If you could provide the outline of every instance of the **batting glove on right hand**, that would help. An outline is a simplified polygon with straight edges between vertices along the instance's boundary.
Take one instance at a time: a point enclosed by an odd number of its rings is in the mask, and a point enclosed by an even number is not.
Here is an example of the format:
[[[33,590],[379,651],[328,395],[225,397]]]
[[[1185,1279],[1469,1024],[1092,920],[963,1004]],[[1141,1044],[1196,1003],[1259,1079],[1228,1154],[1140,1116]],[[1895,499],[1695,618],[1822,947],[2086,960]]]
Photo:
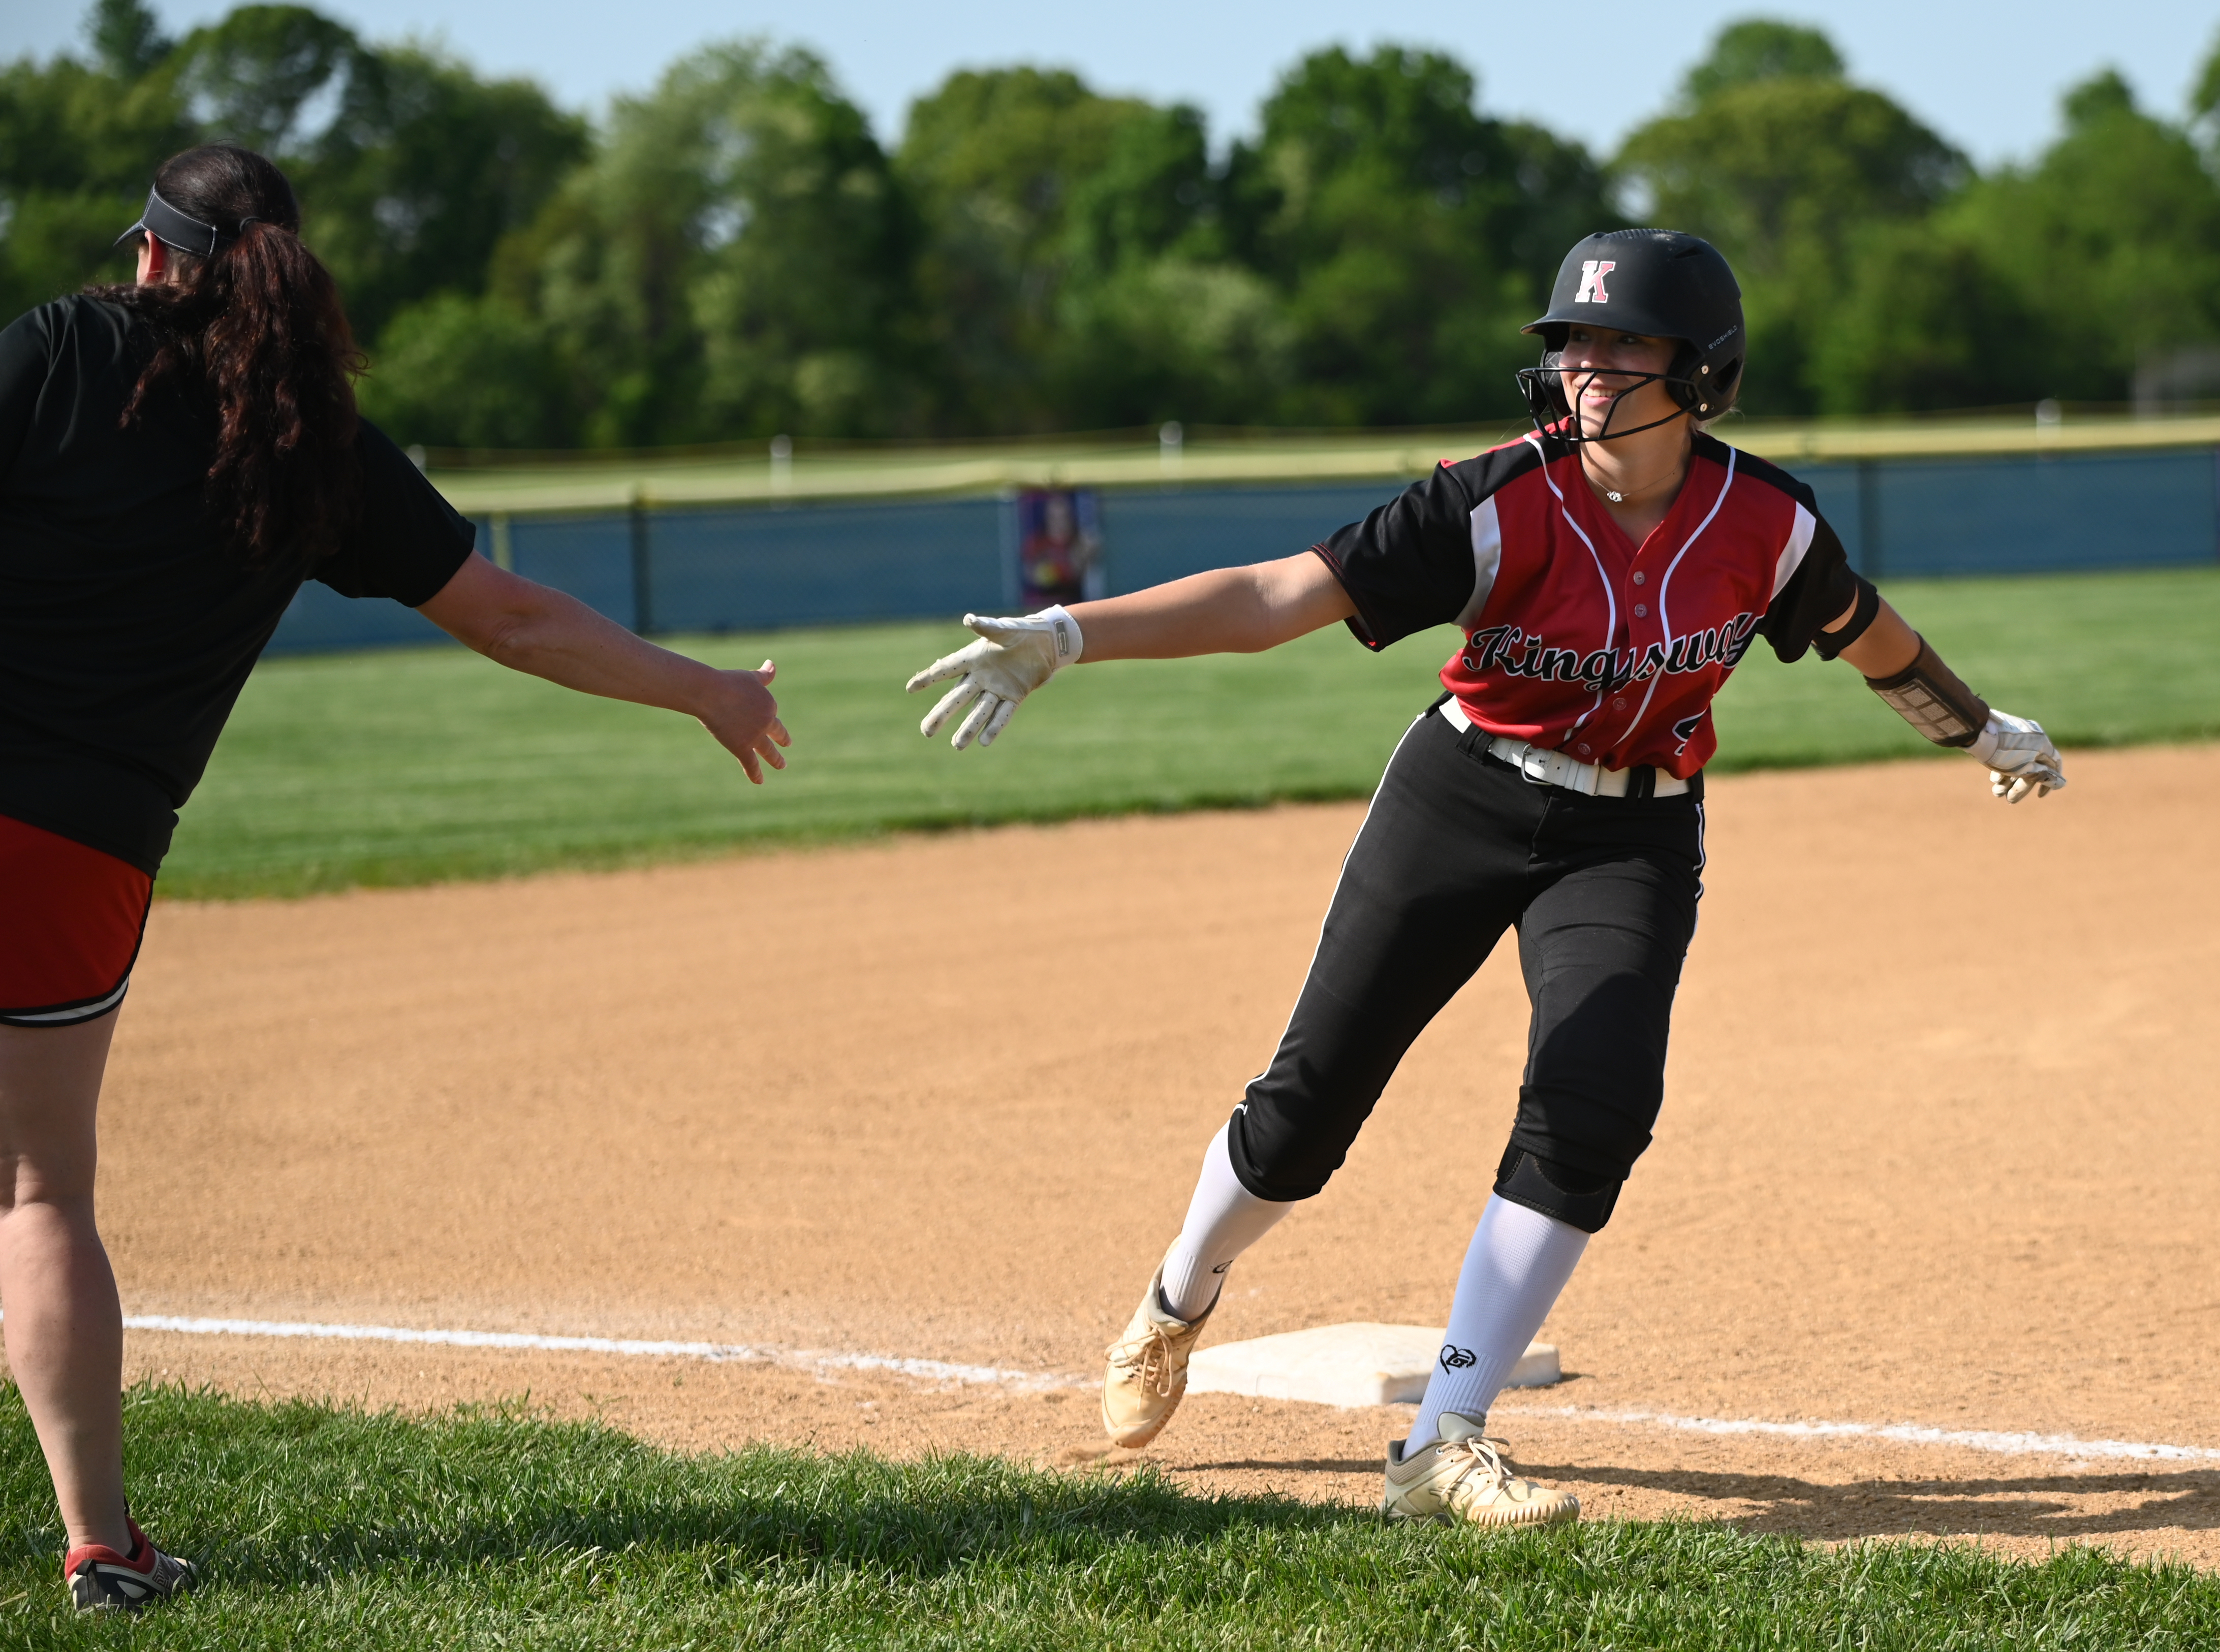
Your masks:
[[[2031,791],[2039,798],[2066,786],[2061,757],[2053,741],[2037,722],[1992,709],[1985,728],[1967,751],[1990,769],[1992,795],[2015,805]]]
[[[954,713],[976,699],[976,703],[953,733],[951,745],[959,751],[976,741],[981,747],[989,746],[1007,724],[1020,701],[1064,666],[1078,662],[1084,641],[1076,621],[1060,604],[1022,618],[988,618],[967,614],[963,621],[982,639],[938,660],[912,676],[905,686],[908,693],[954,676],[961,679],[920,721],[920,732],[931,739]]]

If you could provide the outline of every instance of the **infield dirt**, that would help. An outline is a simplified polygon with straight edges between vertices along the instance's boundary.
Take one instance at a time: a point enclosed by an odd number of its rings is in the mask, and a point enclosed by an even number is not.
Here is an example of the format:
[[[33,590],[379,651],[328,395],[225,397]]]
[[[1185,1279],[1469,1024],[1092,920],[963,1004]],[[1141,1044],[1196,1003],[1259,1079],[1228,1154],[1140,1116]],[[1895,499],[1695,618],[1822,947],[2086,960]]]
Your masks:
[[[1089,1381],[1178,1221],[1203,1144],[1272,1049],[1361,807],[1316,807],[1017,828],[632,872],[225,906],[159,903],[120,1032],[105,1103],[103,1217],[130,1312],[666,1337],[939,1359],[1071,1378],[1069,1389],[941,1384],[832,1368],[134,1332],[130,1374],[415,1408],[513,1397],[691,1449],[773,1442],[976,1450],[1079,1465],[1101,1458]],[[2021,1553],[2072,1539],[2220,1565],[2220,1462],[2092,1460],[1852,1440],[1699,1435],[1593,1412],[2031,1431],[2220,1449],[2211,1378],[2220,1323],[2220,1089],[2212,1054],[2220,895],[2209,864],[2220,814],[2220,748],[2077,754],[2066,794],[2009,810],[1961,763],[1728,778],[1711,788],[1709,892],[1682,989],[1659,1138],[1547,1329],[1573,1375],[1560,1387],[1507,1396],[1496,1420],[1526,1466],[1607,1516],[1686,1515],[1828,1537],[1972,1532]],[[1525,1003],[1506,946],[1419,1043],[1337,1181],[1235,1269],[1213,1341],[1356,1318],[1438,1324],[1504,1139],[1523,1054]],[[1370,1500],[1381,1445],[1411,1414],[1197,1396],[1149,1456],[1187,1485]]]

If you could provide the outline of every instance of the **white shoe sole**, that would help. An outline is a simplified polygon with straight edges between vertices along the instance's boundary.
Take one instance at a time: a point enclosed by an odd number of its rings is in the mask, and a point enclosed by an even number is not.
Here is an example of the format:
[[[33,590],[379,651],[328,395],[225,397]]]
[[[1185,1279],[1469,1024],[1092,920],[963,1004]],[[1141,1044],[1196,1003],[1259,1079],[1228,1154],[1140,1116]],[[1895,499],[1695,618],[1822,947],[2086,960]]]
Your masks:
[[[1526,1507],[1501,1511],[1481,1511],[1468,1516],[1447,1508],[1425,1515],[1399,1511],[1391,1500],[1384,1499],[1380,1513],[1388,1523],[1411,1522],[1472,1525],[1489,1529],[1576,1523],[1581,1517],[1577,1499],[1548,1508]]]

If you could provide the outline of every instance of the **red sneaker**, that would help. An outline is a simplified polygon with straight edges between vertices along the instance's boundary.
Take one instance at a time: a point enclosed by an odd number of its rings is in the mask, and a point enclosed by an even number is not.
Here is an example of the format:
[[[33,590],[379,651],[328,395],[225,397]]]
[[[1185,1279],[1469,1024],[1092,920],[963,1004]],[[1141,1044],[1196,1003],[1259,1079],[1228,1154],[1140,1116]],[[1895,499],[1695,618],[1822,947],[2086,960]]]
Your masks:
[[[75,1605],[78,1611],[114,1610],[135,1612],[150,1599],[168,1598],[191,1585],[194,1569],[190,1563],[157,1550],[133,1519],[128,1520],[134,1546],[128,1557],[103,1544],[83,1544],[66,1551],[64,1573]]]

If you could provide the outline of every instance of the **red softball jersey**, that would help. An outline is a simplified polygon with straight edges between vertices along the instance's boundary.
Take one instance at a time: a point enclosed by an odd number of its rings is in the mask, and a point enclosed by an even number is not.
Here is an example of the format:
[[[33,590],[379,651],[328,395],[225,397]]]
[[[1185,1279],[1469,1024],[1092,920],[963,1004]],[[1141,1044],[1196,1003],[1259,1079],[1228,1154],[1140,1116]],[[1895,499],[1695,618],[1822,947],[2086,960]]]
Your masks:
[[[1717,749],[1711,701],[1756,638],[1763,637],[1784,662],[1796,659],[1858,597],[1860,583],[1809,488],[1778,468],[1706,435],[1696,436],[1689,473],[1669,513],[1639,546],[1631,542],[1591,491],[1575,446],[1538,432],[1459,463],[1448,460],[1397,498],[1313,548],[1333,569],[1358,610],[1350,629],[1374,651],[1419,631],[1453,621],[1465,635],[1440,678],[1476,726],[1615,770],[1646,764],[1685,779],[1699,770]]]

